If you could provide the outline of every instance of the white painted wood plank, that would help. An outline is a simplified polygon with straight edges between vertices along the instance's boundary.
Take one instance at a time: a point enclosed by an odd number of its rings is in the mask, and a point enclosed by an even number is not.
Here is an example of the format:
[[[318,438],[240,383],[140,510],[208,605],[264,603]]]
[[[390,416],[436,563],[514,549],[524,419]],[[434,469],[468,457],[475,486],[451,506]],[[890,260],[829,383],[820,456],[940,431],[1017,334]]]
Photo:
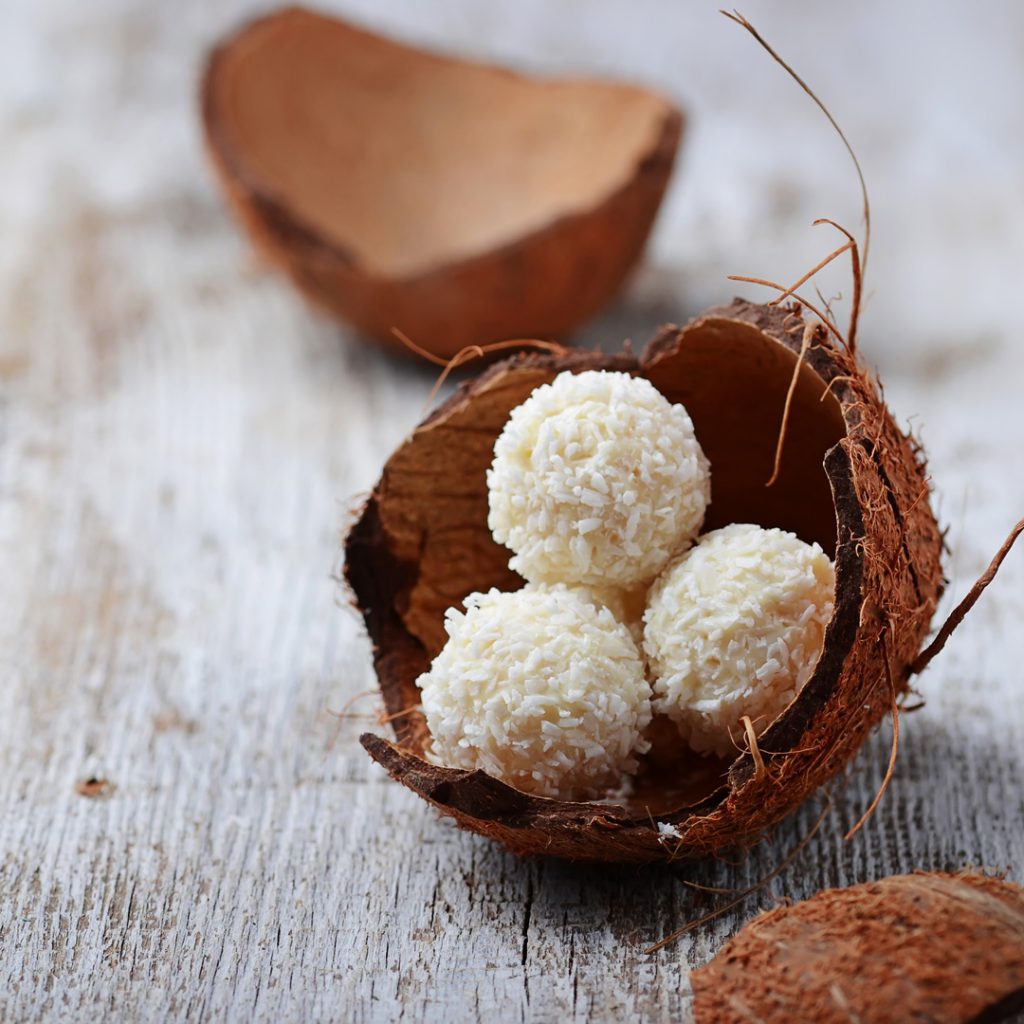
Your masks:
[[[66,2],[2,12],[0,115],[0,667],[0,1018],[63,1021],[203,1019],[389,1021],[686,1019],[689,965],[704,962],[749,915],[776,900],[912,868],[1005,867],[1020,881],[1024,854],[1022,654],[1024,560],[1019,552],[921,685],[928,706],[905,719],[898,771],[880,811],[853,843],[840,838],[872,799],[889,757],[888,727],[869,743],[818,836],[776,882],[734,912],[652,957],[642,948],[715,904],[664,869],[589,869],[551,862],[521,863],[485,841],[458,832],[368,763],[355,740],[365,721],[336,722],[327,712],[372,686],[367,643],[331,581],[346,510],[420,412],[432,375],[358,347],[254,263],[214,195],[199,149],[192,93],[198,53],[243,7]],[[846,51],[818,53],[800,42],[820,31],[800,4],[775,4],[759,20],[794,49],[837,109],[849,100],[877,195],[878,273],[863,340],[884,370],[892,406],[922,426],[950,532],[952,596],[959,596],[1024,509],[1019,396],[1021,340],[1000,301],[1024,238],[1012,164],[1020,133],[1000,138],[999,88],[972,124],[971,150],[956,160],[926,98],[951,86],[907,84],[907,110],[878,99],[894,83],[890,39],[879,41],[880,86],[850,89]],[[819,253],[804,225],[850,199],[841,153],[796,161],[762,123],[770,103],[797,110],[800,98],[767,71],[739,94],[730,81],[755,56],[711,17],[648,3],[628,18],[604,0],[587,11],[593,35],[578,32],[579,5],[487,4],[451,0],[435,5],[362,3],[347,8],[419,35],[552,67],[568,64],[630,71],[693,97],[699,125],[650,268],[589,336],[642,339],[656,324],[727,296],[726,271],[798,271]],[[741,888],[770,872],[814,822],[813,803],[739,864],[711,863],[685,869],[694,881]],[[972,71],[997,84],[1020,81],[999,40],[1024,24],[1017,9],[992,4]],[[854,39],[885,6],[868,3],[830,30]],[[814,116],[794,112],[803,150],[823,138]],[[92,777],[110,782],[102,797],[83,797],[75,786]],[[963,26],[933,14],[930,22],[948,43]],[[916,153],[923,184],[914,190],[906,153]]]

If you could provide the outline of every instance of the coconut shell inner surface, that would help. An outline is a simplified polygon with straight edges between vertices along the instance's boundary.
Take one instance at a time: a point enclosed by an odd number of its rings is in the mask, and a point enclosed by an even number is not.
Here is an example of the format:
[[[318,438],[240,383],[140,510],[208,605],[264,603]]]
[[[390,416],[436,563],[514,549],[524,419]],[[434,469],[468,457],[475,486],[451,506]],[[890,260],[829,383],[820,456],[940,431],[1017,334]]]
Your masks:
[[[710,963],[691,974],[696,1024],[789,1024],[799,1021],[809,1024],[890,1024],[895,1021],[926,1021],[932,1024],[963,1024],[1011,1020],[1024,1008],[1024,891],[1019,886],[981,875],[918,873],[818,894],[807,901],[761,914],[742,929]]]
[[[465,348],[512,338],[564,338],[613,296],[639,257],[669,181],[684,122],[681,114],[667,99],[635,86],[604,80],[535,79],[494,67],[427,53],[302,8],[287,8],[252,22],[221,42],[207,61],[200,92],[207,149],[228,202],[258,247],[314,302],[389,347],[408,354],[395,329],[438,356],[451,357]]]
[[[370,275],[408,276],[509,243],[568,214],[600,203],[635,174],[636,156],[655,147],[671,108],[663,99],[642,90],[595,80],[537,81],[483,65],[429,54],[307,10],[293,9],[255,24],[218,54],[207,97],[223,153],[232,153],[238,175],[343,250]]]
[[[600,860],[652,860],[697,855],[751,842],[846,763],[907,683],[907,667],[920,646],[941,587],[940,536],[930,509],[923,464],[910,440],[899,432],[866,375],[820,331],[799,372],[778,481],[768,489],[783,408],[805,327],[797,311],[737,303],[709,312],[683,329],[665,328],[640,357],[582,352],[518,357],[489,369],[446,402],[394,453],[347,542],[346,571],[375,645],[375,664],[397,743],[367,734],[362,743],[391,773],[469,828],[499,839],[514,850]],[[506,568],[510,553],[493,541],[487,527],[486,473],[495,440],[513,408],[560,371],[594,368],[622,370],[646,376],[669,398],[686,404],[712,467],[712,498],[707,528],[740,521],[783,527],[835,554],[837,576],[836,608],[815,673],[800,695],[760,738],[768,771],[756,775],[749,752],[729,763],[682,754],[676,763],[650,760],[641,769],[632,799],[611,803],[570,803],[522,794],[483,773],[441,768],[423,760],[428,738],[414,681],[444,644],[443,612],[474,590],[518,588],[523,582]],[[658,837],[652,818],[675,824],[683,838],[677,842]]]

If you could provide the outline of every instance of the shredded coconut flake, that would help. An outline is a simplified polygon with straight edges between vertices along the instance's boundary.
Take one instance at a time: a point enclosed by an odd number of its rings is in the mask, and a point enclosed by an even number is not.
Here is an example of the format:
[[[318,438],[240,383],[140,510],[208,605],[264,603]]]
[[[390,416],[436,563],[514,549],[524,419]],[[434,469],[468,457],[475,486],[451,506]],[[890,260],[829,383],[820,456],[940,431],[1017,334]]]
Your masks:
[[[654,710],[674,719],[684,739],[696,750],[726,756],[735,752],[743,731],[740,719],[748,714],[760,734],[786,708],[813,673],[833,609],[835,578],[832,562],[816,543],[810,546],[789,532],[736,523],[705,535],[698,544],[669,565],[651,588],[644,618],[644,645],[654,679]]]
[[[479,768],[525,792],[567,799],[588,799],[600,796],[637,770],[635,755],[648,749],[640,735],[651,719],[650,686],[645,680],[641,656],[626,627],[617,622],[612,614],[564,586],[528,586],[514,593],[471,594],[465,601],[466,614],[450,608],[444,624],[450,638],[429,669],[417,681],[431,738],[430,758],[436,763],[467,769]]]
[[[682,834],[676,826],[670,823],[658,821],[656,824],[657,826],[659,840],[663,841],[667,839],[682,839]]]
[[[566,371],[536,390],[513,411],[495,445],[494,461],[488,473],[489,525],[496,540],[515,552],[509,566],[532,582],[566,582],[629,588],[652,579],[674,553],[698,534],[710,497],[710,469],[684,406],[669,402],[649,381],[618,372],[588,371],[576,374]]]
[[[642,656],[643,653],[643,617],[646,606],[648,588],[643,584],[628,590],[619,588],[578,585],[570,585],[574,591],[598,607],[608,609],[619,623],[627,626]]]

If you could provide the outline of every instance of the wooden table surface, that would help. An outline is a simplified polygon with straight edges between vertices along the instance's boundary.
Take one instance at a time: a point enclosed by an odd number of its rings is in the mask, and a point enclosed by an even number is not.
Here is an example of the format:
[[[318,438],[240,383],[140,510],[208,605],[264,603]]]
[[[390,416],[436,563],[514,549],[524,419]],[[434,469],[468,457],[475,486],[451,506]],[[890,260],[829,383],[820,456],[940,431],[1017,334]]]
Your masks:
[[[4,1020],[549,1021],[688,1019],[689,973],[759,909],[818,890],[918,868],[989,867],[1024,881],[1024,640],[1024,551],[1018,551],[945,653],[919,682],[926,707],[904,717],[897,773],[879,810],[854,841],[841,839],[882,782],[892,731],[884,725],[832,793],[833,807],[815,838],[776,879],[733,911],[653,956],[646,946],[717,903],[680,880],[744,887],[770,872],[807,832],[823,804],[815,799],[747,857],[674,869],[593,869],[546,861],[521,863],[487,841],[459,832],[369,763],[355,739],[377,710],[366,638],[335,587],[340,531],[389,452],[420,416],[433,371],[378,355],[311,310],[254,258],[223,210],[203,160],[193,92],[203,49],[251,8],[243,3],[50,2],[4,5],[0,20],[0,866],[0,1016]],[[862,343],[883,374],[892,408],[924,436],[949,546],[950,597],[961,595],[1024,509],[1021,329],[1014,299],[1024,261],[1024,143],[1019,129],[1024,13],[1018,4],[981,3],[962,13],[874,2],[815,12],[793,0],[746,9],[821,90],[861,152],[875,201],[875,244]],[[408,36],[541,69],[582,68],[640,77],[685,100],[693,116],[684,156],[647,265],[618,304],[580,337],[584,343],[645,339],[662,320],[684,319],[731,294],[730,271],[793,278],[834,244],[813,216],[858,221],[855,185],[841,149],[804,96],[709,4],[395,2],[336,5]],[[330,711],[350,706],[368,717],[339,721]],[[841,270],[822,289],[846,288]]]

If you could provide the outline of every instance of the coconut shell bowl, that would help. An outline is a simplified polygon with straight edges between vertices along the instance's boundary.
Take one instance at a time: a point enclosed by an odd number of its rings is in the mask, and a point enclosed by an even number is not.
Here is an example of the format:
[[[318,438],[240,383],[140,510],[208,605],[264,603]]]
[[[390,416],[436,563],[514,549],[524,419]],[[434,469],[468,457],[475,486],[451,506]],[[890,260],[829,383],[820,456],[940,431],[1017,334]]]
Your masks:
[[[222,42],[210,56],[201,85],[201,106],[208,151],[231,208],[261,251],[321,307],[388,346],[401,347],[395,329],[437,356],[447,359],[466,347],[521,337],[563,339],[612,298],[641,254],[671,174],[683,124],[682,114],[667,99],[636,86],[593,78],[539,79],[474,62],[434,55],[302,8],[289,8],[255,21]]]

